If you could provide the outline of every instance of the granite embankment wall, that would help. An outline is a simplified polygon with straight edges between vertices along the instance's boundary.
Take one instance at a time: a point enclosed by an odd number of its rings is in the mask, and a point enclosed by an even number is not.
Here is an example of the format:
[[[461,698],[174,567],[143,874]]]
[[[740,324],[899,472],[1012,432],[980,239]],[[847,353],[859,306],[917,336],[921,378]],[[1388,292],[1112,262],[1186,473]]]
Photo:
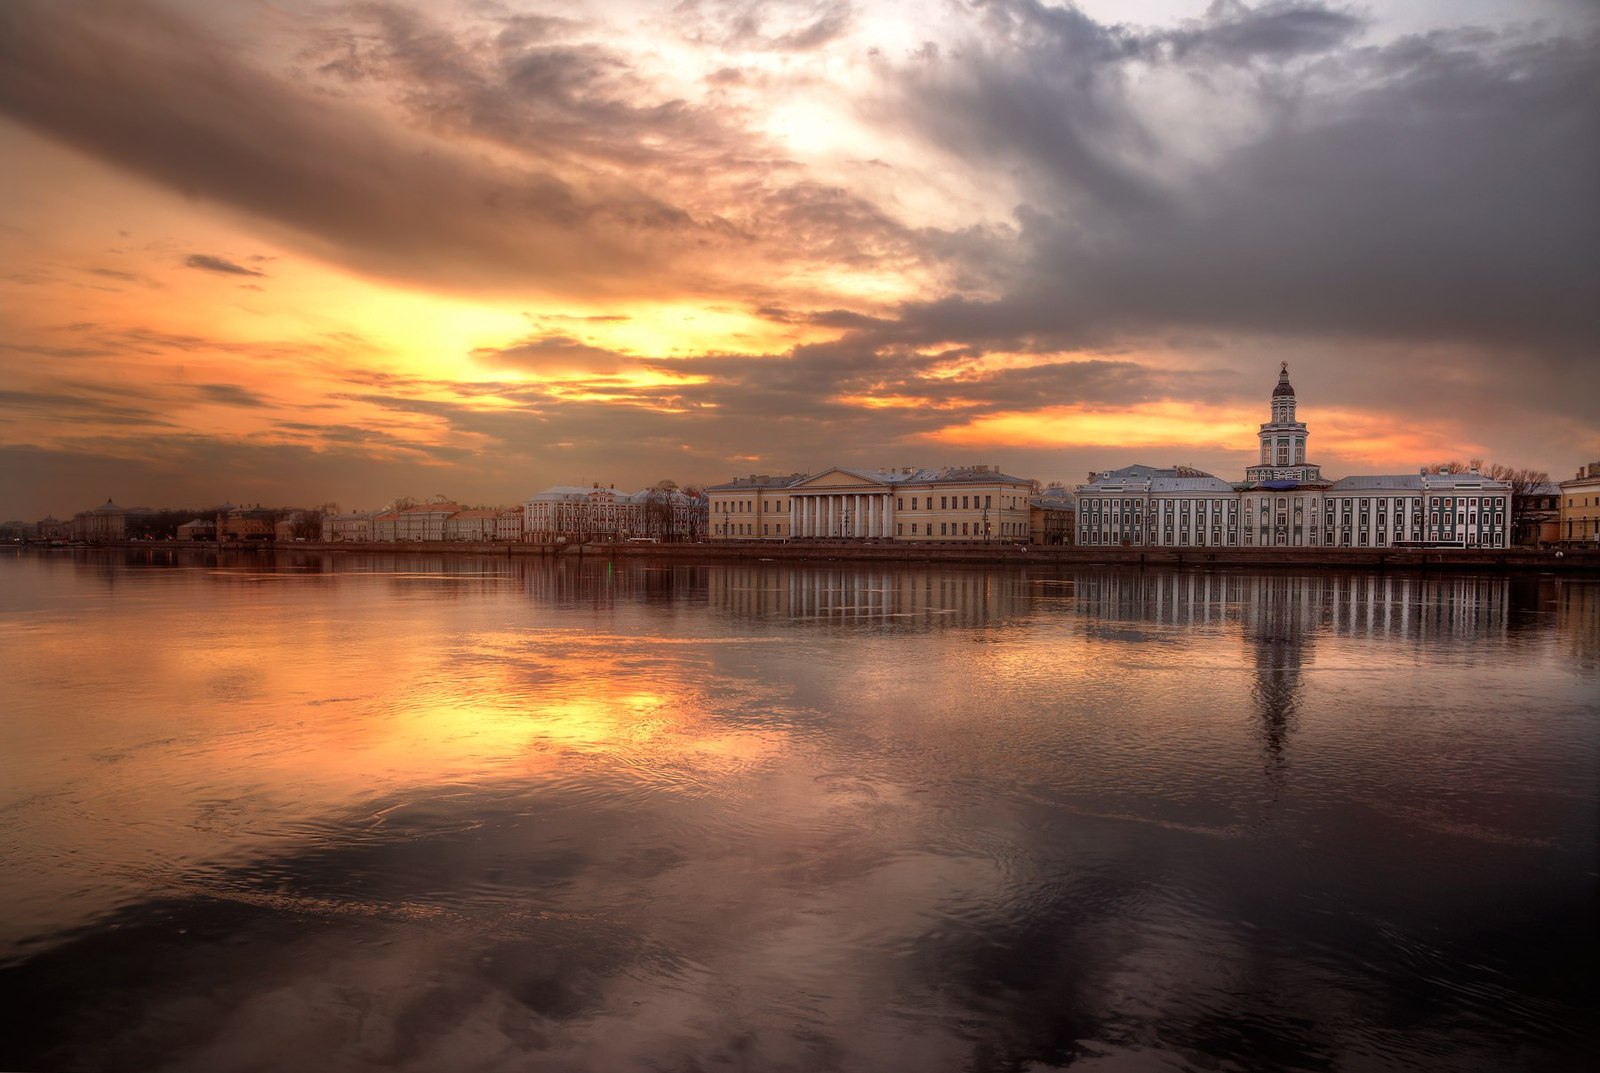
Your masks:
[[[1053,547],[1000,544],[939,545],[894,543],[853,543],[819,541],[786,543],[730,542],[683,544],[519,544],[463,542],[339,543],[301,542],[278,545],[277,552],[308,553],[437,553],[519,556],[635,558],[702,563],[736,561],[813,562],[913,562],[917,563],[1159,566],[1207,569],[1337,568],[1474,571],[1478,572],[1600,574],[1600,550],[1565,551],[1559,558],[1555,552],[1526,550],[1312,549],[1081,547]],[[169,550],[187,547],[175,542],[129,542],[106,546]],[[271,548],[223,548],[226,554],[265,554]],[[214,543],[196,543],[191,550],[218,552]]]

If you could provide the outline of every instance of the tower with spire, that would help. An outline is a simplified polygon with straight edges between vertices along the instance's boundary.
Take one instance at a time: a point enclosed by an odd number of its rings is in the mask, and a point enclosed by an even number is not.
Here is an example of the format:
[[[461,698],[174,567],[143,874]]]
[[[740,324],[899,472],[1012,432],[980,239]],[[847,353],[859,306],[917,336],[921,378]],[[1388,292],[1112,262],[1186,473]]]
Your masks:
[[[1271,395],[1271,420],[1259,426],[1260,453],[1257,464],[1246,469],[1246,481],[1251,484],[1290,482],[1298,484],[1321,482],[1320,466],[1307,461],[1306,443],[1308,432],[1306,425],[1296,420],[1296,396],[1289,378],[1287,362],[1283,362],[1279,376]]]

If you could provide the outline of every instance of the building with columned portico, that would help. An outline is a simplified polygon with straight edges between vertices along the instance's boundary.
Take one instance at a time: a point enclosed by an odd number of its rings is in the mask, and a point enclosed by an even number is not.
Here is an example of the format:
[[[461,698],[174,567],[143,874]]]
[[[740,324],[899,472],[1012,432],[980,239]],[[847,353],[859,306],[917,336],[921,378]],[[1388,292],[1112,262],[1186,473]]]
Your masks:
[[[835,466],[817,473],[738,478],[706,489],[710,510],[710,535],[713,540],[871,540],[933,542],[1027,542],[1029,535],[1029,499],[1032,481],[1002,473],[997,466],[980,465],[933,470],[910,468],[869,471]]]

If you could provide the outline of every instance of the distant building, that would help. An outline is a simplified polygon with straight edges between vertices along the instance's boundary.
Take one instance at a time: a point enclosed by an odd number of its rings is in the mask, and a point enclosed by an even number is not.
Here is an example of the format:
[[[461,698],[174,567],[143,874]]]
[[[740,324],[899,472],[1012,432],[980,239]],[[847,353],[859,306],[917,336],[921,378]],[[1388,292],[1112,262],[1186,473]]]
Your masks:
[[[214,518],[210,519],[196,518],[176,526],[176,538],[181,541],[214,541],[216,537],[216,526]]]
[[[1354,476],[1330,482],[1307,456],[1308,427],[1296,418],[1296,397],[1284,364],[1270,398],[1270,420],[1258,426],[1259,461],[1247,469],[1245,482],[1235,484],[1195,469],[1136,466],[1091,475],[1091,481],[1078,488],[1078,543],[1089,545],[1205,547],[1389,547],[1403,544],[1505,548],[1510,538],[1511,486],[1478,473]]]
[[[1076,505],[1070,494],[1062,484],[1051,484],[1041,494],[1029,496],[1029,543],[1044,546],[1068,545],[1074,543],[1076,528]]]
[[[584,543],[592,540],[611,541],[628,528],[633,512],[626,495],[620,495],[613,489],[595,485],[587,488],[575,486],[555,486],[536,494],[524,503],[524,540],[537,543]]]
[[[395,532],[392,539],[403,542],[418,541],[442,541],[446,539],[446,522],[462,509],[459,504],[441,497],[435,497],[428,502],[400,510],[395,521]]]
[[[444,539],[451,541],[492,542],[496,539],[497,522],[502,512],[500,508],[471,508],[463,509],[448,517],[444,523]]]
[[[1600,462],[1593,462],[1578,471],[1575,478],[1559,483],[1560,496],[1559,517],[1560,542],[1564,544],[1586,546],[1600,543]]]
[[[70,525],[71,539],[94,543],[127,539],[130,518],[155,513],[148,507],[123,508],[109,499],[98,507],[75,514]]]
[[[271,541],[274,536],[277,512],[258,506],[252,508],[240,507],[221,507],[216,514],[216,537],[219,542],[264,543]]]
[[[503,509],[497,514],[495,526],[495,540],[511,543],[521,542],[523,538],[524,514],[523,508],[519,506]]]
[[[1554,482],[1546,482],[1529,487],[1523,494],[1513,493],[1512,516],[1514,520],[1513,543],[1521,546],[1542,547],[1557,543],[1561,538],[1562,528],[1560,522],[1561,486]]]
[[[613,542],[646,536],[669,543],[701,539],[706,530],[706,498],[688,494],[669,485],[641,490],[630,494],[595,485],[587,488],[575,486],[555,486],[533,496],[524,503],[522,540],[537,543]]]
[[[64,541],[71,537],[71,523],[60,520],[52,516],[47,517],[24,527],[23,538],[32,541]]]
[[[740,478],[706,488],[710,512],[710,535],[713,540],[829,539],[937,542],[1027,541],[1029,534],[1029,503],[1032,481],[1000,473],[998,467],[982,465],[931,470],[923,469],[862,470],[834,467],[809,475]]]
[[[323,542],[366,542],[374,539],[372,528],[375,512],[348,512],[337,514],[329,514],[322,517],[321,538]]]
[[[401,516],[401,510],[389,509],[375,513],[369,522],[370,539],[375,542],[393,542],[397,540],[397,534]]]

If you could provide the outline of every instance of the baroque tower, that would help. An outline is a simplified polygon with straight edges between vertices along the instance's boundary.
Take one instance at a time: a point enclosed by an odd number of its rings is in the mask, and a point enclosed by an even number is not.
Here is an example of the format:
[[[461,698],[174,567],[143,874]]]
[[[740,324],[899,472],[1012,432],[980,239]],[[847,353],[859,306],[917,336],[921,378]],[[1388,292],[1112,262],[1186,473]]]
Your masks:
[[[1246,480],[1251,483],[1274,482],[1321,482],[1320,466],[1307,462],[1306,443],[1308,432],[1305,424],[1296,420],[1296,397],[1284,362],[1271,396],[1271,420],[1259,426],[1260,453],[1258,463],[1246,470]]]

